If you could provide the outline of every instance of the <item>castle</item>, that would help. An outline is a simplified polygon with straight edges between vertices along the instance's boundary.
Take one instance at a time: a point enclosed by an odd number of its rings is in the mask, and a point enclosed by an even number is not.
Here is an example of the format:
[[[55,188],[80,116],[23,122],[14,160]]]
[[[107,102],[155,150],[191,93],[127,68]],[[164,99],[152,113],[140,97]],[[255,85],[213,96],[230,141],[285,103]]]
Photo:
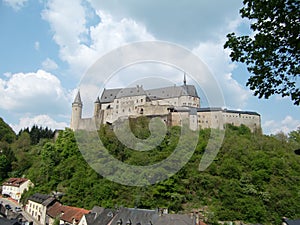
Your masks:
[[[172,86],[146,90],[141,86],[132,87],[116,89],[104,89],[100,99],[98,96],[94,104],[94,115],[90,118],[82,118],[82,111],[83,105],[79,90],[72,105],[72,113],[70,126],[72,130],[89,130],[96,125],[97,129],[102,124],[112,124],[119,119],[131,117],[145,116],[148,117],[159,117],[169,126],[173,126],[180,125],[184,118],[189,118],[190,128],[194,130],[198,128],[200,129],[207,128],[224,129],[226,124],[231,124],[235,126],[246,125],[253,132],[261,129],[261,119],[259,113],[247,111],[241,111],[224,109],[219,107],[213,108],[200,108],[200,99],[194,85],[187,85],[185,75],[183,85],[179,86]]]

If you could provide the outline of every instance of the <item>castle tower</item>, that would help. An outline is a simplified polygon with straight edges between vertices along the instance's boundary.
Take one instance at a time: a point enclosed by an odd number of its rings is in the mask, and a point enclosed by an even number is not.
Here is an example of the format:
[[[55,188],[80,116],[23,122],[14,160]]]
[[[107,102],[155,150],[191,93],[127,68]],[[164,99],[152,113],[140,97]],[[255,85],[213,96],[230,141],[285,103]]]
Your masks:
[[[79,126],[79,121],[81,120],[82,116],[82,106],[83,106],[80,95],[80,91],[79,90],[75,98],[73,103],[72,104],[72,110],[71,121],[70,128],[73,130],[77,130]]]
[[[101,105],[99,97],[97,97],[96,101],[94,103],[94,116],[95,118],[99,117],[99,113],[101,108]]]

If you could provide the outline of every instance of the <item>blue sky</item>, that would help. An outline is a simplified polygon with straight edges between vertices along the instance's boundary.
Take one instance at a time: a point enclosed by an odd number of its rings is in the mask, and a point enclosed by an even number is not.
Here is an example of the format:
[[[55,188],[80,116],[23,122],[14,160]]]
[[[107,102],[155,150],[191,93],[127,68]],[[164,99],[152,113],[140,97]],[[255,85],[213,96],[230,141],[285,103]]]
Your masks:
[[[51,0],[40,1],[26,0],[2,0],[0,4],[0,105],[0,116],[13,127],[16,132],[22,128],[36,124],[53,128],[62,128],[69,126],[72,101],[77,88],[85,72],[97,59],[114,49],[132,42],[156,40],[171,42],[187,48],[199,57],[208,67],[218,81],[224,95],[227,108],[255,111],[261,114],[263,131],[267,134],[275,133],[282,131],[286,133],[300,126],[300,110],[287,98],[283,99],[279,96],[274,96],[268,100],[258,99],[249,91],[245,84],[249,75],[244,65],[231,62],[228,56],[229,51],[223,49],[227,33],[250,34],[248,21],[242,20],[238,12],[242,5],[242,0],[230,0],[226,1],[212,0],[145,1],[129,0],[75,0],[71,1]],[[182,80],[182,74],[171,69],[158,66],[142,68],[138,66],[120,75],[115,77],[105,87],[126,86],[131,81],[130,74],[143,72],[144,75],[161,74],[176,83],[180,84]]]

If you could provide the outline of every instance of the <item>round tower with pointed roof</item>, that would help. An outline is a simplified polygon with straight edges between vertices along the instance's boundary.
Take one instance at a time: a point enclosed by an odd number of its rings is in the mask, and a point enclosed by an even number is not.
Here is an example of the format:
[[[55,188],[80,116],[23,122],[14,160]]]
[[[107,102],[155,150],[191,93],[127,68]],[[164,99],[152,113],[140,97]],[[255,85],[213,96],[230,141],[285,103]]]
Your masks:
[[[79,90],[75,98],[73,103],[72,104],[72,110],[71,121],[70,128],[73,130],[77,130],[79,127],[79,122],[82,118],[82,106],[83,106],[80,95],[80,91]]]
[[[94,116],[95,118],[100,116],[101,105],[99,97],[97,97],[96,101],[94,103]]]

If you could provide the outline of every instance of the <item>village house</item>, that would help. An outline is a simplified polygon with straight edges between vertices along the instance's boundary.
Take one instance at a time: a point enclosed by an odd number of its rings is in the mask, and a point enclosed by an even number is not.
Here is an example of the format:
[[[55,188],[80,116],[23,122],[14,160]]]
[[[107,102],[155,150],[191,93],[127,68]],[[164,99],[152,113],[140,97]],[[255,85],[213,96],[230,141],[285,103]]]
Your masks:
[[[43,194],[36,193],[31,196],[28,199],[27,203],[25,207],[25,211],[31,215],[34,219],[38,221],[42,224],[45,224],[47,208],[52,205],[56,202],[56,199],[53,197],[52,196]]]
[[[78,225],[80,221],[84,215],[89,213],[91,211],[81,208],[80,208],[69,206],[62,205],[61,203],[57,202],[55,202],[52,206],[47,209],[46,223],[44,224],[49,225],[53,225],[56,220],[59,220],[59,224],[62,225]]]
[[[33,186],[33,184],[29,179],[23,178],[10,178],[2,184],[2,195],[4,196],[8,196],[15,200],[19,202],[24,191],[29,189],[29,188]]]

